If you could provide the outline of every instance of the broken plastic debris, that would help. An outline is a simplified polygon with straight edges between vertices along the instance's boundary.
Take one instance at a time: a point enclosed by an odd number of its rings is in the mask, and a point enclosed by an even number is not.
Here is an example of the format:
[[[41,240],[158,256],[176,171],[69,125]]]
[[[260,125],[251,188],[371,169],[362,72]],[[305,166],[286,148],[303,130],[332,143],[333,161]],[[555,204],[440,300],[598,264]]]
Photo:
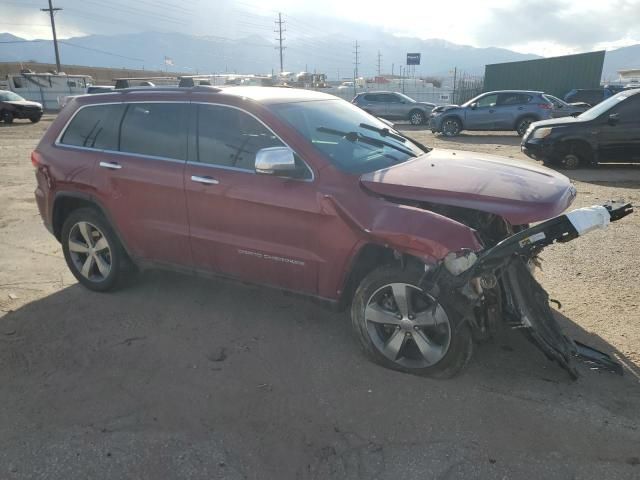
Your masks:
[[[477,260],[477,256],[474,252],[468,251],[463,253],[459,257],[456,252],[451,252],[446,255],[444,259],[444,264],[447,269],[451,274],[456,276],[467,270],[473,266]]]
[[[606,228],[610,221],[610,215],[608,210],[604,206],[594,205],[594,206],[577,209],[565,214],[580,236],[598,228]]]

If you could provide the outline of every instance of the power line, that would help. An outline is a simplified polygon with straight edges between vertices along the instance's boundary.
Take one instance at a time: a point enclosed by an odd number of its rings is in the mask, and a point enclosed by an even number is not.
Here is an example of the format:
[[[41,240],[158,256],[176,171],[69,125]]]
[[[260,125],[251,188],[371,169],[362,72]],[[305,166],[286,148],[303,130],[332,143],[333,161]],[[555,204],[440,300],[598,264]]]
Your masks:
[[[111,56],[128,59],[135,61],[144,62],[143,59],[136,58],[118,54],[94,48],[82,46],[65,41],[60,41],[61,44],[78,48],[86,50],[98,52],[104,54]]]
[[[282,35],[285,30],[283,30],[283,26],[284,22],[282,19],[282,14],[278,12],[278,20],[275,21],[277,28],[278,29],[274,31],[279,34],[277,39],[279,43],[279,47],[280,69],[281,74],[284,70],[283,65],[283,50],[287,47],[283,47],[283,41],[284,39]]]
[[[40,9],[41,11],[49,13],[50,17],[53,39],[55,53],[56,67],[57,72],[61,72],[61,67],[57,36],[56,32],[54,14],[58,11],[62,11],[62,8],[54,8],[52,4],[52,0],[48,0],[49,8],[47,9]]]
[[[360,54],[359,47],[360,47],[357,40],[355,42],[355,51],[353,52],[355,56],[354,65],[354,75],[357,80],[358,77],[358,68],[360,63],[359,58],[359,52]]]

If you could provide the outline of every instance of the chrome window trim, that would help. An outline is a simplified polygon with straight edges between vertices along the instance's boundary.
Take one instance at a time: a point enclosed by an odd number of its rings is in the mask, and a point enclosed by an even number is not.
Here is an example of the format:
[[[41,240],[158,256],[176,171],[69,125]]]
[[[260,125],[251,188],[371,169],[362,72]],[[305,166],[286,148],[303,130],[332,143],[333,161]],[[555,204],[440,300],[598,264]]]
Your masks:
[[[214,102],[178,100],[169,100],[165,101],[157,100],[151,101],[126,101],[89,104],[79,107],[67,121],[55,141],[53,146],[64,148],[131,156],[155,160],[159,160],[195,166],[205,166],[207,167],[253,174],[256,175],[255,170],[206,163],[200,162],[196,162],[165,157],[126,152],[65,144],[61,141],[70,124],[78,113],[85,108],[96,107],[107,105],[161,103],[177,103],[199,105],[210,105],[230,108],[238,110],[251,116],[270,132],[284,145],[293,151],[304,164],[311,173],[311,179],[292,179],[298,181],[311,182],[315,182],[315,172],[305,160],[278,135],[260,119],[250,112],[237,106]]]
[[[190,102],[195,105],[209,105],[230,108],[238,110],[252,117],[262,125],[265,129],[273,134],[281,143],[292,151],[304,164],[311,173],[311,178],[307,179],[300,179],[290,178],[293,180],[308,182],[315,182],[315,172],[303,158],[289,145],[267,125],[258,117],[244,109],[236,106],[214,102],[196,101],[198,102]],[[256,175],[255,170],[238,168],[200,162],[186,161],[190,165],[205,166],[227,170],[237,171]]]

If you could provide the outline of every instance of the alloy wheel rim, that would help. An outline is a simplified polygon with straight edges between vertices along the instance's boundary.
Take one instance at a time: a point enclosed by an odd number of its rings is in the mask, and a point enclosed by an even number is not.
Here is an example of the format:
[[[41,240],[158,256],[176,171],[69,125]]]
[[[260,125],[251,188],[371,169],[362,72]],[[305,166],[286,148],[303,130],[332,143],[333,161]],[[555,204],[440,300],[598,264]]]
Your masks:
[[[88,222],[77,222],[71,229],[69,233],[68,244],[69,252],[71,259],[77,270],[83,277],[92,282],[100,282],[105,280],[111,271],[112,265],[112,259],[111,248],[103,232],[94,225]]]
[[[444,124],[444,132],[447,134],[454,135],[456,134],[458,130],[458,126],[456,122],[452,120],[446,120]]]
[[[378,351],[389,360],[406,368],[423,368],[435,365],[447,354],[451,339],[451,327],[447,314],[439,303],[432,297],[416,286],[404,283],[391,283],[380,288],[373,293],[367,302],[364,312],[366,327],[370,338]]]
[[[422,123],[423,119],[422,114],[418,113],[420,112],[416,112],[412,114],[412,118],[411,119],[413,124],[416,125]]]
[[[521,122],[518,132],[520,135],[524,135],[531,124],[532,122],[528,120]]]

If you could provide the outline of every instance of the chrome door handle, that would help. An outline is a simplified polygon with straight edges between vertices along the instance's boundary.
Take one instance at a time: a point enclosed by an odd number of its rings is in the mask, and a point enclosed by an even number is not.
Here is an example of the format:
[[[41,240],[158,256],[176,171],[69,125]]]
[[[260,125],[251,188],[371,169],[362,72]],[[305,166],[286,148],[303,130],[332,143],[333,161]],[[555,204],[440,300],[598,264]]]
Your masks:
[[[215,185],[219,184],[219,181],[211,177],[207,176],[201,176],[191,175],[191,180],[198,183],[210,185]]]
[[[100,167],[106,168],[114,170],[121,169],[122,167],[123,166],[119,164],[114,162],[109,162],[101,161],[99,164]]]

